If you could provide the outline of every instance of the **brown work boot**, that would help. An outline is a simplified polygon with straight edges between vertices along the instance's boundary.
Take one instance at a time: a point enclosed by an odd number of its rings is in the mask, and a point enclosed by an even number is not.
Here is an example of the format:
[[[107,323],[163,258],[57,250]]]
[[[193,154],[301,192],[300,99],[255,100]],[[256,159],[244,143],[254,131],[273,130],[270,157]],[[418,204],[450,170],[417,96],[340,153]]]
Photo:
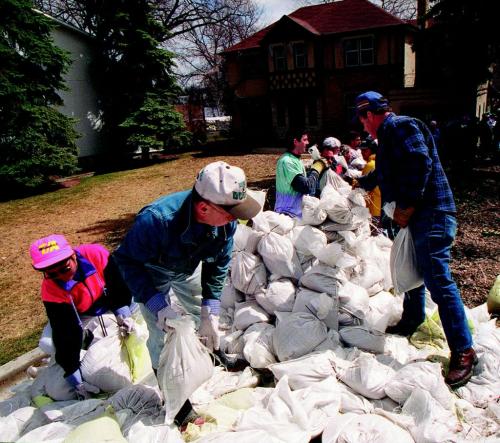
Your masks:
[[[448,373],[444,381],[453,389],[459,388],[467,383],[471,378],[473,371],[473,367],[477,364],[478,360],[475,352],[473,348],[470,348],[462,352],[451,353],[449,369]]]

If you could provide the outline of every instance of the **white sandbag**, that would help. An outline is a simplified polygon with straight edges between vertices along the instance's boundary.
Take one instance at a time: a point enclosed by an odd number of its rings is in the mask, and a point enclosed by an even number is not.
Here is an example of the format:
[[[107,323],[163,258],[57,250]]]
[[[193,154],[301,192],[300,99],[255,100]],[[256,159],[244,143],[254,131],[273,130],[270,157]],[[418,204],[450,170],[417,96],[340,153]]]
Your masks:
[[[315,255],[315,251],[321,250],[327,246],[327,239],[325,234],[320,230],[311,226],[297,226],[288,234],[291,238],[293,244],[297,251],[306,255]]]
[[[351,282],[368,290],[370,288],[384,279],[384,276],[382,272],[375,262],[362,260],[360,264],[360,269],[358,273],[351,279]]]
[[[190,397],[190,402],[194,405],[197,412],[199,411],[200,407],[205,406],[205,411],[217,400],[217,404],[221,404],[240,409],[244,409],[251,406],[253,397],[254,389],[259,383],[259,378],[250,367],[246,367],[243,371],[230,372],[221,366],[215,366],[212,377],[198,388]]]
[[[418,269],[417,258],[412,235],[410,229],[408,227],[400,229],[394,241],[391,251],[390,259],[391,275],[396,294],[402,294],[423,284],[423,279]]]
[[[363,350],[375,353],[384,353],[385,336],[382,332],[371,330],[363,326],[351,326],[342,328],[339,332],[341,340],[349,347],[356,347]]]
[[[429,392],[445,409],[450,409],[452,405],[452,395],[445,383],[441,371],[441,364],[425,361],[421,362],[409,363],[395,373],[391,380],[388,380],[385,389],[386,394],[395,401],[401,404],[405,402],[417,387]]]
[[[224,287],[222,291],[220,300],[222,308],[234,308],[235,303],[244,301],[245,298],[243,293],[237,290],[232,283],[231,278],[227,278]]]
[[[429,443],[448,442],[457,438],[450,437],[458,432],[461,427],[456,415],[451,411],[444,408],[440,403],[435,400],[429,392],[420,388],[416,388],[411,393],[409,397],[405,402],[402,408],[402,414],[410,416],[415,420],[415,426],[411,431],[412,435],[417,443]]]
[[[24,443],[44,442],[57,443],[62,443],[68,434],[73,430],[73,426],[63,423],[59,422],[55,422],[37,428],[22,436],[17,442]]]
[[[15,441],[21,436],[26,426],[26,425],[37,411],[37,408],[27,406],[16,410],[7,416],[3,417],[0,417],[0,423],[1,439],[6,442]],[[48,423],[47,418],[45,422],[41,422],[37,427],[41,426]]]
[[[351,188],[351,186],[344,180],[336,172],[329,168],[323,175],[321,182],[324,185],[319,187],[322,189],[327,186],[333,187],[335,190],[339,190],[341,188]],[[337,156],[337,158],[345,159],[342,156]],[[347,170],[347,164],[346,167]]]
[[[474,338],[476,352],[490,352],[495,355],[500,359],[500,328],[497,327],[494,319],[484,323],[480,323],[475,331]]]
[[[293,229],[295,225],[295,221],[290,217],[284,214],[277,213],[273,211],[265,211],[260,213],[253,218],[253,229],[267,234],[273,232],[282,235],[286,234]]]
[[[340,284],[347,281],[347,277],[345,272],[338,268],[333,268],[329,266],[319,264],[314,266],[303,275],[299,281],[300,285],[319,293],[324,292],[335,297],[337,295]]]
[[[129,443],[135,443],[139,442],[144,443],[162,443],[166,442],[171,443],[185,443],[180,432],[176,426],[162,425],[156,425],[152,426],[146,425],[140,420],[132,425],[125,435]]]
[[[253,254],[257,251],[257,246],[261,239],[264,234],[249,227],[243,224],[239,223],[237,226],[236,231],[234,235],[234,251],[245,251]]]
[[[464,307],[466,312],[467,318],[472,321],[475,328],[479,327],[480,324],[489,322],[492,319],[488,311],[487,302],[482,304],[472,309],[467,308],[469,307]]]
[[[356,392],[370,399],[380,399],[386,396],[385,387],[394,375],[395,371],[391,368],[378,362],[372,354],[362,353],[356,358],[347,364],[342,364],[337,367],[337,374],[341,381],[342,381]]]
[[[342,195],[332,187],[328,186],[325,186],[321,193],[321,205],[326,211],[329,219],[337,223],[346,224],[350,224],[352,221],[352,215],[349,202],[346,196]]]
[[[280,362],[300,357],[310,352],[323,341],[327,338],[327,326],[312,314],[300,313],[293,313],[286,319],[278,324],[273,336],[273,345],[275,353]]]
[[[274,315],[274,311],[282,311],[280,312],[292,311],[295,299],[296,288],[291,280],[284,278],[274,280],[270,281],[268,287],[263,291],[255,294],[255,299],[260,306],[265,309],[267,313]]]
[[[233,257],[231,268],[231,280],[235,288],[245,294],[254,294],[263,288],[267,282],[267,273],[263,262],[258,256],[244,251],[241,251]]]
[[[150,386],[140,384],[128,387],[121,390],[116,393],[111,397],[107,401],[112,405],[115,412],[125,409],[130,409],[135,415],[156,416],[161,412],[163,400],[156,389]]]
[[[319,260],[315,257],[316,256],[303,254],[301,253],[302,252],[296,251],[303,273],[304,274],[309,271],[312,267],[318,264],[319,264]]]
[[[122,340],[120,336],[109,336],[105,337],[89,348],[81,362],[81,370],[83,378],[87,382],[96,386],[102,391],[113,393],[132,384],[132,377],[128,361],[128,355],[125,345],[122,346]]]
[[[259,190],[247,188],[247,194],[256,200],[259,204],[261,209],[260,209],[259,213],[261,213],[262,212],[266,202],[267,192],[267,190]]]
[[[491,436],[499,436],[499,430],[500,416],[496,416],[492,408],[500,408],[499,404],[493,400],[485,409],[475,407],[467,401],[457,398],[456,403],[457,414],[461,417],[462,430],[458,434],[462,441],[469,440],[478,441]]]
[[[294,247],[292,242],[288,237],[272,232],[268,234],[260,241],[257,249],[269,271],[277,276],[298,279],[302,276],[302,269]]]
[[[324,264],[333,267],[337,267],[341,269],[346,269],[353,268],[358,264],[356,257],[355,257],[344,251],[341,245],[337,243],[331,243],[321,249],[314,250],[314,255]]]
[[[184,403],[196,389],[212,376],[213,368],[212,361],[206,347],[201,344],[195,332],[194,323],[190,318],[182,318],[177,320],[168,320],[167,325],[173,329],[167,333],[165,344],[160,355],[158,372],[157,377],[159,386],[164,396],[166,413],[165,418],[165,424],[171,424]]]
[[[338,315],[339,328],[350,326],[358,326],[362,325],[363,321],[363,319],[359,318],[352,312],[342,306],[339,306],[339,317]]]
[[[262,322],[269,322],[270,318],[269,314],[254,301],[249,301],[247,302],[237,303],[235,308],[234,323],[234,328],[241,330],[245,330],[251,325],[255,323]]]
[[[366,207],[366,201],[365,199],[366,191],[360,188],[355,188],[357,189],[353,189],[348,193],[347,197],[350,202],[357,206]]]
[[[367,291],[363,288],[354,284],[349,281],[347,281],[340,286],[338,290],[338,294],[340,306],[346,309],[358,318],[363,319],[369,308],[369,297]]]
[[[335,394],[336,383],[332,384],[329,380],[325,380],[319,390],[312,386],[304,390],[292,392],[288,384],[288,380],[285,375],[277,384],[265,404],[256,405],[243,413],[236,426],[236,430],[264,429],[277,435],[284,441],[308,441],[313,437],[321,433],[330,416],[335,416],[338,412],[338,400]],[[301,432],[305,433],[298,439],[296,434]]]
[[[366,165],[366,162],[361,155],[358,157],[354,158],[351,162],[349,166],[360,171],[362,171],[365,165]]]
[[[326,351],[322,352],[316,352],[294,359],[283,362],[272,364],[269,368],[272,372],[278,381],[284,376],[288,376],[289,386],[294,390],[306,388],[312,384],[317,383],[329,377],[335,377],[334,365],[336,358],[335,354],[331,351]]]
[[[370,328],[381,332],[385,332],[386,328],[397,323],[401,317],[403,308],[402,307],[402,297],[397,297],[386,291],[382,291],[369,298],[369,309],[364,318],[363,324]]]
[[[233,332],[223,336],[221,336],[220,343],[220,348],[224,353],[229,354],[236,354],[239,356],[243,356],[244,341],[243,340],[243,330],[237,330]]]
[[[325,221],[327,214],[325,210],[320,206],[320,200],[314,196],[304,195],[302,199],[302,219],[298,222],[302,225],[319,225]]]
[[[304,288],[300,288],[297,295],[293,308],[293,312],[302,312],[311,313],[320,320],[324,322],[326,326],[330,329],[338,330],[338,298],[324,293],[319,293]]]
[[[27,392],[19,392],[15,394],[15,395],[0,402],[0,417],[5,417],[7,416],[16,410],[26,406],[30,406],[31,402],[30,394]]]
[[[330,420],[323,433],[322,440],[323,443],[352,443],[359,442],[382,443],[392,442],[403,443],[414,443],[412,436],[405,430],[384,417],[374,414],[366,414],[360,415],[352,413],[347,413],[336,417]]]
[[[338,385],[340,396],[340,406],[339,411],[344,414],[349,412],[359,414],[365,414],[373,412],[374,408],[373,403],[374,400],[370,401],[361,395],[360,395],[348,386],[340,382]]]
[[[244,345],[243,353],[245,358],[250,364],[251,367],[259,369],[264,368],[271,364],[276,363],[276,359],[273,350],[273,336],[275,328],[274,326],[267,323],[255,323],[246,330],[243,337]]]
[[[336,358],[345,359],[346,355],[346,349],[341,346],[340,341],[340,337],[338,331],[334,329],[329,329],[327,335],[328,335],[327,339],[314,348],[313,352],[320,352],[331,351],[338,357]]]

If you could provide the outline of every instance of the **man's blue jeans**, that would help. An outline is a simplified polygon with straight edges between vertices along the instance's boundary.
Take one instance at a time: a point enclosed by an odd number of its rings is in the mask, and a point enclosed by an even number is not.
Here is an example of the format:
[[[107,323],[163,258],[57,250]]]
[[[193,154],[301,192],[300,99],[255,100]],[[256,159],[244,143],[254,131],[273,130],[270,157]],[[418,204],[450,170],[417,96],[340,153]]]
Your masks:
[[[451,352],[462,352],[472,346],[472,338],[468,327],[463,303],[458,288],[451,275],[449,265],[451,248],[456,232],[456,219],[453,215],[441,211],[429,210],[416,211],[410,221],[409,227],[414,241],[418,265],[423,276],[424,285],[414,289],[405,294],[403,316],[402,321],[406,324],[416,326],[425,320],[425,286],[429,290],[433,301],[437,304],[441,321]]]

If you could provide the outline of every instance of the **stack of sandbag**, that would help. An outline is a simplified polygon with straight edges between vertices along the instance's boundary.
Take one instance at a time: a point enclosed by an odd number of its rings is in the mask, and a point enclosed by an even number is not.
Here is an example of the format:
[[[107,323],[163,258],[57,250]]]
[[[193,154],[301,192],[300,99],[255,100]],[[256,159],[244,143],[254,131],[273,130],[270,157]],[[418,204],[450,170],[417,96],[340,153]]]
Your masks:
[[[253,367],[260,368],[274,361],[298,357],[318,349],[338,349],[337,343],[327,334],[342,327],[365,324],[379,330],[398,321],[402,310],[401,301],[387,292],[391,287],[389,263],[391,240],[370,237],[369,218],[363,192],[334,181],[324,188],[320,199],[305,195],[303,202],[303,218],[299,223],[286,215],[267,210],[254,217],[252,226],[238,225],[235,237],[235,245],[228,278],[221,297],[222,305],[221,323],[225,333],[221,343],[223,351],[250,359]],[[286,343],[293,334],[289,326],[302,328],[304,337],[303,346],[297,347],[292,343]],[[258,342],[260,353],[255,358],[254,349]],[[313,316],[306,322],[301,314]],[[278,328],[277,316],[284,320]],[[291,355],[286,349],[296,347]],[[265,326],[252,327],[260,322]],[[248,336],[245,331],[252,326]],[[376,296],[372,304],[369,298]],[[321,326],[315,328],[315,321]]]

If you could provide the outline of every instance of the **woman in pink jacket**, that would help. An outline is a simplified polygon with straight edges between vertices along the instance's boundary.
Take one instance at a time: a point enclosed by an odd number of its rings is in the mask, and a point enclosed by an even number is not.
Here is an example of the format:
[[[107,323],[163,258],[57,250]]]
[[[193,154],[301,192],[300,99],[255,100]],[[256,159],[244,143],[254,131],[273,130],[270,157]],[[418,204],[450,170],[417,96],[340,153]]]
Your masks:
[[[134,326],[130,311],[131,295],[107,249],[100,244],[86,244],[73,248],[63,235],[54,234],[37,240],[31,244],[30,251],[33,268],[42,273],[41,295],[52,332],[52,339],[56,362],[65,370],[65,380],[73,386],[78,398],[89,398],[89,392],[98,392],[97,388],[83,381],[80,369],[80,349],[87,349],[93,338],[92,333],[84,328],[82,319],[100,315],[110,310],[115,314],[122,334],[130,333]]]

